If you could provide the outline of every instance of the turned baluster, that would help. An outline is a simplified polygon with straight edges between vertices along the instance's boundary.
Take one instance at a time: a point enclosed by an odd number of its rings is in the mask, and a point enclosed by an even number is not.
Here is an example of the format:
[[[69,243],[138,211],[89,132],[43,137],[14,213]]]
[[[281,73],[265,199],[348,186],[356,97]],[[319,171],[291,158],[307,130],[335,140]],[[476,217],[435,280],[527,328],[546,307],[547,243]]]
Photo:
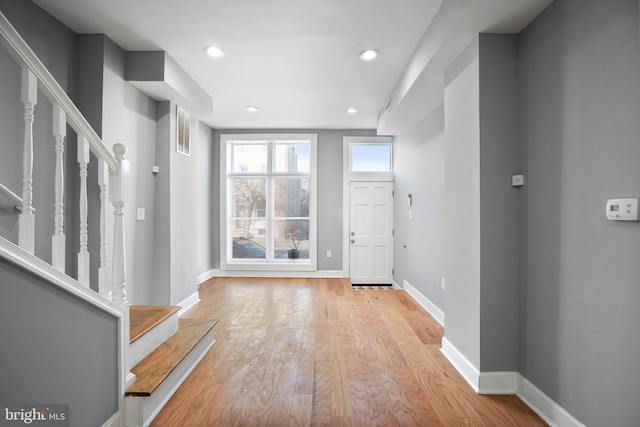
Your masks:
[[[87,224],[88,210],[87,181],[87,169],[90,158],[90,148],[89,143],[84,135],[78,135],[77,159],[79,166],[80,187],[79,202],[79,215],[80,225],[78,263],[78,281],[88,287],[90,283],[90,255],[88,251],[88,222]]]
[[[107,214],[109,173],[107,163],[103,160],[99,160],[98,165],[98,182],[100,193],[100,237],[99,268],[98,276],[99,284],[99,293],[108,298],[111,287],[110,272],[108,261],[107,240]]]
[[[33,133],[34,109],[37,102],[37,78],[29,69],[25,68],[22,71],[21,101],[24,105],[24,133],[23,156],[23,168],[22,209],[19,219],[19,246],[33,255],[35,246],[35,219],[34,210],[32,205],[33,195]]]
[[[58,104],[53,104],[53,133],[55,140],[55,171],[54,176],[55,194],[54,217],[54,233],[52,237],[52,266],[62,272],[65,272],[65,251],[64,218],[64,209],[63,205],[64,189],[64,170],[63,166],[64,152],[64,143],[66,136],[66,114]]]

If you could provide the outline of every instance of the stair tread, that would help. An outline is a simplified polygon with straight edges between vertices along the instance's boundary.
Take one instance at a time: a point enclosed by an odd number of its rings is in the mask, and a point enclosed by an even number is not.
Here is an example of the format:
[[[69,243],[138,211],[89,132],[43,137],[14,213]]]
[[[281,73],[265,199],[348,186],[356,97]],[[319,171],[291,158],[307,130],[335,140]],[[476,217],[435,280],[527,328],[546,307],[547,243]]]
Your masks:
[[[162,383],[180,363],[214,326],[219,320],[193,319],[179,319],[179,328],[177,333],[170,338],[131,370],[136,376],[136,381],[125,393],[129,396],[150,396]]]
[[[179,306],[150,306],[132,305],[130,308],[130,343],[134,342],[143,336],[157,325],[181,309]]]

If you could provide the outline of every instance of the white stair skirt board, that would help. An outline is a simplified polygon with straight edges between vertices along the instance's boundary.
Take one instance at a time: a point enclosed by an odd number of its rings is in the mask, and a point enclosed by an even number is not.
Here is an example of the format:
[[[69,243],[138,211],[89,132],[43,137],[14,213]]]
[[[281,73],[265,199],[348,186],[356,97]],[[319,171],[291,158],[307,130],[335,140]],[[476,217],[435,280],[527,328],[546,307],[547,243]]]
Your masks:
[[[148,427],[157,415],[196,366],[214,344],[216,342],[213,335],[213,327],[185,358],[151,396],[147,397],[131,396],[126,397],[126,425],[129,427]]]
[[[191,295],[178,304],[177,305],[181,307],[179,311],[178,312],[178,317],[180,317],[199,302],[200,301],[199,296],[199,292],[196,291],[196,292]]]
[[[445,327],[445,313],[437,306],[425,296],[421,293],[408,282],[405,280],[403,280],[403,287],[409,295],[429,313],[441,326]]]
[[[178,312],[174,313],[130,345],[129,354],[129,370],[136,365],[178,331]]]
[[[103,423],[102,427],[119,427],[121,426],[120,419],[120,413],[116,413],[108,419],[105,423]]]

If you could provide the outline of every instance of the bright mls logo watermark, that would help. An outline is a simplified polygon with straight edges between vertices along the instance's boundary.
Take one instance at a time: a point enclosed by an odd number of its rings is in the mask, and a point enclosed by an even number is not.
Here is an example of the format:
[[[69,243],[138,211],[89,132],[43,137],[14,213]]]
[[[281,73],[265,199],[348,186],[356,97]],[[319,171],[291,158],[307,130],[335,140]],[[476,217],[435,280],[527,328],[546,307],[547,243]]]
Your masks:
[[[69,427],[70,423],[69,405],[65,404],[40,404],[36,405],[32,404],[24,404],[20,405],[14,404],[9,405],[5,404],[0,404],[0,427],[11,426],[23,426],[27,425],[41,427]]]

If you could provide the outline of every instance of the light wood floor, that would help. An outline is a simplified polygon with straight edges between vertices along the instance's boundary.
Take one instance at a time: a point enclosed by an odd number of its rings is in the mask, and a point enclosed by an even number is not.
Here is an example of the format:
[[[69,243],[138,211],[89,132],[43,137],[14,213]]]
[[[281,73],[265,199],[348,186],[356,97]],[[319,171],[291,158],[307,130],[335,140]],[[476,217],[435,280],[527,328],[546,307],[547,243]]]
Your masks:
[[[201,302],[183,318],[219,318],[215,331],[217,342],[155,420],[151,427],[252,426],[541,426],[547,425],[515,396],[480,396],[473,391],[439,351],[444,330],[407,293],[397,290],[353,290],[347,279],[227,279],[211,279],[200,287]]]

